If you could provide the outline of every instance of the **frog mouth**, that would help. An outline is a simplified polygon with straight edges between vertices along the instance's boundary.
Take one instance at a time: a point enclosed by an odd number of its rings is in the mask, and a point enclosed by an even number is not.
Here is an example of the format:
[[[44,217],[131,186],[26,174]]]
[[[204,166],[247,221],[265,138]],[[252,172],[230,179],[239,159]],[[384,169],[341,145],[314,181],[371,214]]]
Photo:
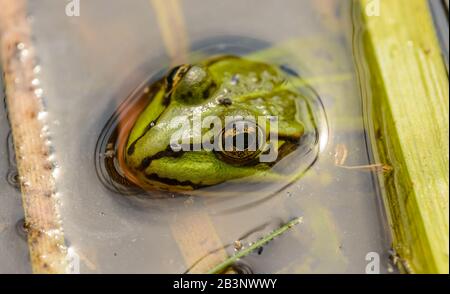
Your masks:
[[[195,190],[210,187],[210,184],[202,184],[187,180],[181,181],[174,178],[166,177],[162,177],[155,173],[145,174],[146,178],[151,181],[157,183],[160,189],[173,191],[178,190],[173,187],[182,187],[181,192],[187,190]],[[138,169],[141,172],[145,171],[153,161],[163,158],[179,158],[189,152],[196,152],[194,151],[173,151],[170,145],[163,151],[161,151],[154,155],[145,158]],[[300,145],[298,142],[286,141],[280,149],[278,149],[276,161],[263,163],[269,169],[279,162],[292,152],[296,150]],[[252,167],[260,164],[257,159],[247,160],[244,162],[239,158],[237,161],[234,157],[232,160],[228,159],[224,159],[224,155],[214,151],[217,158],[232,165]],[[142,181],[137,177],[133,171],[129,169],[127,165],[124,162],[121,169],[128,180],[136,187],[141,187]],[[260,154],[263,152],[257,152]]]

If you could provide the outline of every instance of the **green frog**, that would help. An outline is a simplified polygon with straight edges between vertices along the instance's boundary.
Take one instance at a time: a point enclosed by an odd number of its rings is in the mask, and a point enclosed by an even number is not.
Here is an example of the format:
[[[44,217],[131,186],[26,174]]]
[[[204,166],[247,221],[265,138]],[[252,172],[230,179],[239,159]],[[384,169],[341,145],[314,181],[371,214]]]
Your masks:
[[[186,64],[175,67],[159,82],[148,103],[138,116],[129,132],[123,152],[125,166],[133,176],[135,184],[146,189],[192,190],[215,185],[229,181],[248,178],[254,181],[267,181],[281,179],[284,175],[272,169],[276,164],[299,147],[301,140],[311,123],[306,97],[292,85],[291,80],[299,78],[292,70],[258,61],[236,56],[227,56],[211,57],[195,64]],[[271,160],[260,160],[274,154]],[[245,143],[235,147],[237,141]],[[232,144],[224,147],[224,141]]]

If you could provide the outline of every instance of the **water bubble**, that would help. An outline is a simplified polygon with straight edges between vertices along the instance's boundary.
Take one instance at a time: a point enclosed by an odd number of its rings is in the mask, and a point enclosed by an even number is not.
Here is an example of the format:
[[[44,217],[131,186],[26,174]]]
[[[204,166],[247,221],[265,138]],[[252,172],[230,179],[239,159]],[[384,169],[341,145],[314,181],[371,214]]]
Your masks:
[[[113,158],[115,155],[115,151],[113,150],[108,150],[105,152],[105,156],[111,158]]]
[[[21,237],[20,238],[26,241],[27,239],[27,226],[25,224],[25,219],[23,218],[18,221],[17,221],[15,226],[17,234]]]
[[[239,240],[237,240],[233,242],[233,247],[235,251],[240,251],[243,247],[243,245],[241,241]]]
[[[36,65],[33,69],[33,73],[36,74],[40,73],[41,71],[41,66],[40,65]]]
[[[38,86],[40,83],[39,79],[35,78],[31,81],[31,84],[34,86]]]
[[[42,88],[38,88],[34,90],[34,93],[36,97],[41,98],[43,94],[43,90]]]
[[[12,169],[8,171],[7,178],[8,183],[12,186],[18,189],[20,188],[20,182],[18,173],[16,169]]]
[[[59,176],[60,172],[60,168],[57,166],[56,165],[53,169],[52,174],[53,178],[55,178],[55,179]]]
[[[19,43],[18,43],[16,47],[17,47],[18,50],[24,50],[25,48],[25,44],[21,42]]]
[[[20,60],[21,62],[25,62],[29,55],[29,51],[28,49],[24,49],[20,51]]]

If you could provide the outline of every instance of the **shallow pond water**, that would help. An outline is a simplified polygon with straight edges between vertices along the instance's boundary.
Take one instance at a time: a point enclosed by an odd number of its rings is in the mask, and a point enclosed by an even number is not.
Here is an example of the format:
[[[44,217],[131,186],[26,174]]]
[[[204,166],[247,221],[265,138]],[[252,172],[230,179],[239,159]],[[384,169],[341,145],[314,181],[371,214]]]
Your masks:
[[[67,246],[79,256],[81,273],[183,273],[198,259],[218,251],[232,254],[237,243],[247,246],[294,217],[303,217],[303,222],[244,259],[243,263],[255,273],[365,273],[368,253],[375,252],[380,256],[382,273],[389,270],[389,239],[373,172],[363,167],[370,164],[360,96],[351,50],[351,3],[342,1],[339,6],[325,5],[325,1],[284,1],[282,5],[274,1],[247,0],[243,1],[183,1],[181,9],[183,38],[192,59],[198,59],[209,50],[231,53],[242,52],[271,63],[287,64],[301,75],[318,95],[323,103],[327,118],[326,128],[322,131],[318,157],[305,175],[275,194],[254,189],[233,197],[165,197],[160,199],[125,195],[109,190],[98,177],[95,162],[96,144],[106,123],[122,101],[148,78],[159,75],[174,63],[164,35],[160,30],[161,11],[148,0],[137,1],[96,0],[82,2],[79,16],[67,17],[63,1],[42,0],[30,3],[29,13],[41,70],[40,79],[48,112],[47,119],[57,164],[57,188]],[[26,244],[18,232],[16,224],[23,216],[20,204],[20,193],[6,182],[9,165],[6,154],[8,131],[5,112],[0,112],[0,137],[5,147],[0,158],[2,178],[0,195],[4,204],[0,208],[0,272],[29,272]]]

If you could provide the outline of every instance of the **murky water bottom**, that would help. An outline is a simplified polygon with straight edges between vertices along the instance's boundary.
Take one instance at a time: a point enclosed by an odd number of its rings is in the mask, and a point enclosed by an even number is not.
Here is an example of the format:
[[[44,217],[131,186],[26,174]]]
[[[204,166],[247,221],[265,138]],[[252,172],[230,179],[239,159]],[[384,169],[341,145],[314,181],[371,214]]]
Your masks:
[[[119,104],[149,76],[157,75],[170,65],[153,6],[146,0],[129,2],[125,11],[122,1],[84,1],[79,18],[65,16],[65,4],[60,1],[43,0],[29,7],[39,61],[42,68],[40,78],[48,112],[48,122],[58,167],[57,188],[62,205],[61,212],[67,245],[80,257],[81,273],[183,273],[197,260],[224,247],[227,254],[233,254],[237,245],[247,246],[293,218],[303,217],[303,222],[240,261],[251,271],[257,273],[364,273],[368,262],[365,257],[371,252],[379,253],[382,273],[389,270],[389,240],[373,173],[366,168],[351,168],[370,164],[363,121],[362,107],[350,46],[346,40],[351,22],[349,1],[334,12],[319,1],[285,1],[283,7],[267,0],[263,6],[260,1],[207,1],[190,0],[183,4],[185,29],[193,52],[212,48],[222,41],[230,51],[245,47],[253,57],[277,64],[289,64],[313,87],[322,100],[328,118],[327,131],[323,132],[318,158],[303,177],[274,195],[257,189],[232,197],[173,197],[158,199],[120,194],[106,188],[98,178],[94,162],[95,146],[104,126]],[[10,184],[14,178],[8,158],[6,112],[0,111],[0,138],[6,148],[1,149],[0,168],[4,176],[0,178],[2,205],[0,209],[0,272],[30,272],[26,243],[20,233],[20,221],[23,217],[19,192]],[[336,14],[342,17],[337,26]],[[202,244],[202,238],[211,239]]]

